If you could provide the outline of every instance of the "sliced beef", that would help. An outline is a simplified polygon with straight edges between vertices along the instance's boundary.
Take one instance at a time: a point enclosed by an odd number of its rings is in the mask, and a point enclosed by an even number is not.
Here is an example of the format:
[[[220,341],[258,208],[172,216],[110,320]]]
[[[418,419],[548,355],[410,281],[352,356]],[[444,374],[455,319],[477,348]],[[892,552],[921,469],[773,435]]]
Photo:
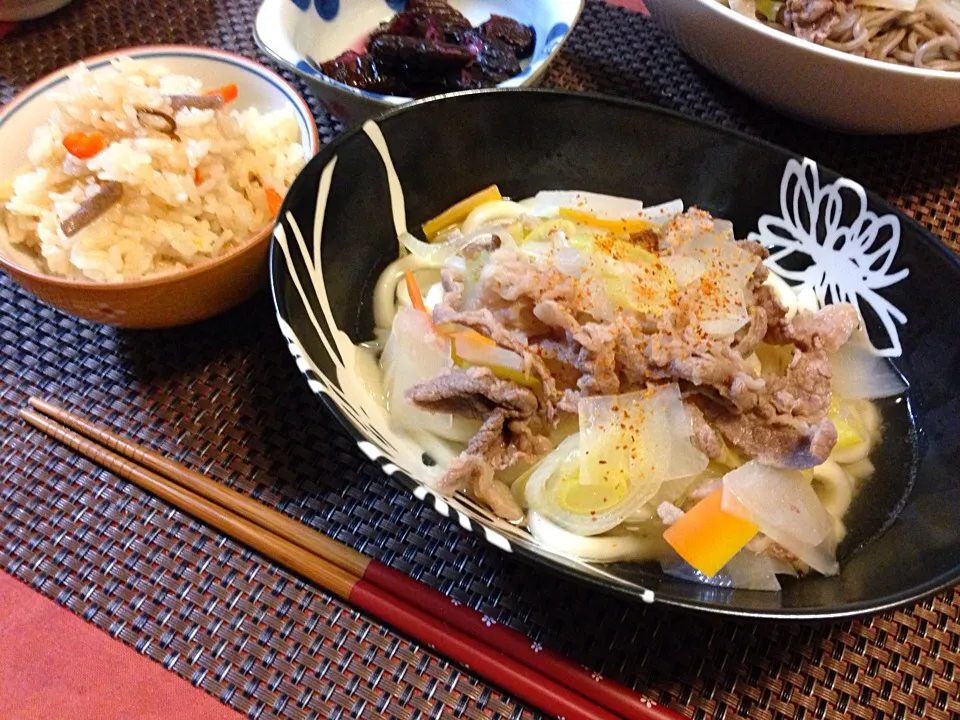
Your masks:
[[[444,267],[440,272],[441,283],[444,293],[442,304],[452,309],[457,311],[461,309],[464,288],[462,274],[458,269]]]
[[[778,14],[778,20],[798,37],[817,43],[821,43],[829,37],[831,31],[839,22],[842,16],[852,4],[852,0],[786,0]]]
[[[537,455],[528,425],[528,420],[508,420],[508,413],[502,409],[496,409],[489,414],[478,432],[471,440],[463,454],[479,456],[495,470],[501,470],[512,466],[522,459]]]
[[[806,421],[817,421],[825,415],[829,403],[832,373],[827,355],[823,350],[796,351],[784,375],[766,374],[760,378],[742,374],[735,377],[730,387],[729,398],[736,412],[754,412],[766,421],[787,424],[799,419]]]
[[[504,484],[494,478],[495,471],[510,467],[522,460],[535,458],[549,448],[549,441],[531,431],[530,423],[538,407],[537,398],[531,391],[514,383],[499,379],[487,368],[456,369],[413,387],[407,393],[407,397],[423,409],[484,417],[484,423],[461,454],[450,463],[437,484],[441,489],[456,490],[464,489],[479,501],[488,504],[499,516],[509,519],[519,519],[523,514]]]
[[[848,303],[835,303],[824,307],[815,312],[803,310],[799,312],[788,322],[785,318],[785,311],[772,291],[765,287],[757,295],[757,301],[760,306],[768,309],[769,317],[776,317],[775,321],[769,322],[765,342],[777,345],[793,344],[802,349],[813,348],[820,348],[833,353],[849,340],[854,331],[860,326],[860,317],[856,308]]]
[[[684,402],[684,406],[691,420],[693,433],[692,438],[693,445],[711,460],[720,457],[723,448],[722,441],[718,433],[707,421],[702,411],[695,403],[688,400]]]
[[[575,279],[554,268],[546,268],[533,265],[524,254],[514,250],[502,249],[490,256],[489,263],[482,273],[477,288],[479,298],[483,306],[529,301],[535,304],[544,300],[551,300],[562,303],[567,309],[577,310],[579,307],[577,297],[578,287]]]
[[[736,409],[725,408],[711,416],[710,421],[729,442],[748,455],[773,466],[791,468],[813,467],[825,461],[837,440],[836,427],[825,417],[829,405],[831,382],[831,370],[826,352],[821,349],[802,351],[798,349],[784,376],[767,375],[759,379],[743,376],[737,377],[731,387],[731,396]]]
[[[485,418],[495,409],[501,410],[505,417],[529,418],[536,414],[538,407],[537,397],[532,391],[513,382],[497,378],[490,369],[481,367],[454,368],[443,374],[413,386],[406,393],[406,398],[422,409],[434,412],[448,413]]]
[[[791,320],[789,334],[795,345],[804,348],[819,347],[828,352],[835,352],[848,341],[853,333],[860,325],[860,316],[855,307],[848,303],[836,303],[826,306],[814,313],[802,310]]]
[[[789,333],[786,317],[787,311],[775,293],[769,286],[761,285],[755,291],[753,295],[756,306],[764,309],[767,319],[767,331],[763,341],[769,343],[779,345],[791,342],[787,337]]]
[[[452,460],[438,487],[443,490],[465,490],[470,497],[491,509],[497,516],[510,521],[519,521],[523,516],[523,512],[505,484],[495,479],[494,468],[480,456],[465,453]]]
[[[585,323],[571,337],[580,347],[575,365],[582,375],[576,384],[584,395],[612,395],[620,393],[620,383],[616,364],[617,332],[615,326],[598,323]]]
[[[827,354],[822,350],[796,351],[783,379],[770,379],[767,384],[772,396],[772,404],[782,414],[788,414],[795,417],[818,419],[826,413],[829,403],[831,389],[832,371]]]
[[[533,314],[542,322],[551,328],[563,331],[567,339],[567,345],[573,344],[573,351],[566,357],[579,374],[576,385],[584,395],[602,395],[617,394],[620,389],[620,380],[617,370],[617,347],[618,333],[614,324],[591,322],[580,324],[571,312],[559,302],[554,300],[544,300],[536,304]]]
[[[543,338],[531,346],[543,361],[559,389],[570,389],[575,387],[580,377],[580,373],[576,366],[579,352],[566,341],[550,338]]]
[[[476,281],[466,284],[458,270],[441,271],[446,300],[434,309],[433,320],[470,327],[523,358],[524,369],[542,382],[536,391],[496,378],[491,371],[477,368],[453,370],[413,388],[407,396],[422,408],[482,417],[485,422],[462,455],[448,469],[442,481],[445,487],[466,488],[472,496],[494,498],[501,514],[514,512],[505,498],[506,487],[494,484],[495,471],[543,454],[549,446],[546,429],[564,412],[575,413],[583,396],[620,394],[662,382],[678,382],[691,417],[693,442],[710,459],[721,457],[725,441],[746,455],[775,466],[799,469],[823,463],[836,443],[837,431],[827,416],[832,381],[829,355],[848,340],[861,321],[854,307],[840,302],[814,313],[801,312],[788,321],[786,310],[766,284],[765,249],[757,243],[741,241],[749,266],[756,265],[743,296],[751,320],[736,336],[720,338],[704,334],[696,314],[701,303],[683,293],[663,312],[606,314],[606,305],[596,301],[597,278],[585,269],[577,272],[531,261],[525,254],[506,248],[482,248],[489,255]],[[698,233],[716,227],[712,219],[701,211],[693,211],[661,232],[660,248],[678,246]],[[782,345],[789,361],[760,375],[748,359],[762,342]]]
[[[824,463],[837,441],[837,432],[832,422],[825,418],[813,423],[799,423],[795,425],[775,425],[754,413],[733,414],[723,413],[712,419],[714,425],[727,441],[749,456],[757,459],[762,463],[776,467],[800,469],[812,467]]]
[[[769,255],[768,250],[758,241],[748,239],[738,240],[738,246],[754,255],[761,260],[765,260]]]
[[[766,310],[761,306],[757,305],[751,309],[751,317],[748,323],[746,330],[741,332],[734,349],[743,357],[747,357],[752,354],[764,339],[767,333],[768,323]]]
[[[533,315],[546,326],[555,330],[560,330],[571,335],[580,329],[580,324],[576,319],[573,313],[566,305],[556,300],[544,299],[534,304]]]
[[[438,305],[434,310],[433,317],[436,322],[449,322],[465,326],[478,331],[502,347],[518,354],[523,358],[525,370],[541,381],[541,389],[545,402],[544,412],[548,420],[552,420],[555,414],[555,405],[560,397],[555,381],[543,360],[535,353],[526,340],[508,329],[487,309],[459,312],[443,305]]]

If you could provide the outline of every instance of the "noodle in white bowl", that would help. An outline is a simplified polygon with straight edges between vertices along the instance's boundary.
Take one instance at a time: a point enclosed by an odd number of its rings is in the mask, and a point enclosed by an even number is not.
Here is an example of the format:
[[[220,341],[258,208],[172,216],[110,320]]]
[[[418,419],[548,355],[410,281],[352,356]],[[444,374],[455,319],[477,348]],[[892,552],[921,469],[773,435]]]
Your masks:
[[[960,70],[960,4],[953,0],[785,0],[719,0],[739,13],[806,40],[861,57],[920,68],[953,71]]]
[[[840,3],[842,14],[819,16],[820,8],[837,9],[834,0],[791,0],[787,2],[760,0],[741,0],[727,5],[727,0],[646,0],[652,16],[692,58],[763,105],[769,105],[790,116],[812,124],[846,132],[877,134],[921,133],[960,125],[960,75],[952,64],[956,59],[952,30],[909,9],[914,1],[884,0],[907,8],[907,13],[846,2]],[[817,20],[801,25],[783,9],[811,8],[807,16]]]

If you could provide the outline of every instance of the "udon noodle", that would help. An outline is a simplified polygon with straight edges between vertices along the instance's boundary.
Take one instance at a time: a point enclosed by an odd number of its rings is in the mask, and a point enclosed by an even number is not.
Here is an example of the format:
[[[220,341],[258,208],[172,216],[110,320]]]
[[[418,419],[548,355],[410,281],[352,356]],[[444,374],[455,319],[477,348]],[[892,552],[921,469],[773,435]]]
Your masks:
[[[784,2],[765,0],[721,0],[732,8],[775,28],[834,49],[869,59],[921,68],[952,71],[960,70],[960,3],[954,0],[872,0],[863,3],[846,0],[788,0]]]
[[[871,381],[889,370],[872,352],[855,308],[844,303],[821,308],[810,289],[797,293],[763,266],[764,249],[756,243],[734,240],[731,224],[676,201],[647,209],[637,200],[577,192],[544,192],[518,203],[502,198],[493,185],[424,225],[427,242],[403,232],[401,256],[382,272],[373,294],[377,339],[368,345],[380,353],[382,394],[393,426],[415,438],[436,463],[435,487],[446,492],[462,491],[503,519],[525,526],[547,548],[592,561],[659,560],[667,572],[689,580],[753,589],[778,590],[776,574],[815,571],[828,575],[837,573],[836,547],[845,534],[844,519],[860,486],[874,471],[869,455],[881,440],[881,417],[871,399],[901,392],[899,381]]]

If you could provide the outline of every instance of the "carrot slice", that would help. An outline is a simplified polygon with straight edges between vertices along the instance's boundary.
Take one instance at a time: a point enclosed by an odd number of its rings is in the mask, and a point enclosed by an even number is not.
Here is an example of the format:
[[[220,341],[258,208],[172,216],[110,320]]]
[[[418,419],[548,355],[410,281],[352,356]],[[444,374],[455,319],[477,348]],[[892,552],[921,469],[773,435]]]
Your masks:
[[[62,143],[66,150],[72,155],[81,159],[86,159],[92,157],[100,152],[105,147],[106,143],[102,134],[95,132],[88,134],[82,131],[72,131],[64,136]]]
[[[447,209],[421,226],[428,242],[442,230],[465,219],[473,209],[484,203],[503,199],[497,185],[492,185],[464,199]]]
[[[481,345],[496,346],[495,341],[470,328],[458,329],[447,331],[442,327],[437,326],[441,333],[446,335],[455,341],[460,340],[467,342],[477,343]]]
[[[238,97],[238,89],[237,85],[233,83],[229,83],[220,87],[208,90],[203,93],[206,96],[219,95],[222,99],[224,103],[228,103],[234,100]]]
[[[642,218],[621,218],[617,219],[601,218],[584,211],[572,208],[560,207],[559,215],[567,219],[617,232],[631,233],[638,232],[654,227],[651,222]]]
[[[427,311],[420,289],[411,270],[406,270],[404,274],[408,293],[410,297],[412,306],[416,309],[426,313]]]
[[[278,192],[271,188],[268,187],[264,189],[269,213],[273,216],[277,215],[281,206],[283,198]]]
[[[699,502],[664,532],[663,536],[667,543],[688,563],[707,576],[714,576],[758,531],[758,527],[752,523],[739,517],[723,511],[721,507],[723,488],[719,488]]]
[[[194,168],[193,179],[195,184],[198,185],[202,182],[202,176],[198,168]]]

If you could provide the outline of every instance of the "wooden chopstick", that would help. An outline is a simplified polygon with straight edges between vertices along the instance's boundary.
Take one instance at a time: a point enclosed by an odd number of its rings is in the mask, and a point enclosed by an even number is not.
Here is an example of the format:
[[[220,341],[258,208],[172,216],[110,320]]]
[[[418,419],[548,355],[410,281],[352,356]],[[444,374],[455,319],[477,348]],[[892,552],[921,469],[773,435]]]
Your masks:
[[[86,437],[82,437],[27,409],[20,412],[27,421],[99,463],[236,538],[422,640],[423,632],[406,629],[412,612],[421,614],[420,623],[438,624],[449,637],[465,633],[468,637],[457,637],[460,643],[482,644],[489,650],[509,656],[521,669],[557,681],[553,684],[580,694],[567,701],[587,698],[622,717],[643,720],[675,720],[682,716],[625,687],[590,672],[511,629],[494,623],[468,607],[454,604],[447,596],[242,494],[46,401],[31,397],[30,405]],[[553,711],[490,675],[493,681],[546,710]],[[586,717],[612,717],[598,708]],[[295,553],[289,545],[305,550],[312,560]],[[262,549],[256,542],[266,536],[268,549]],[[402,618],[393,618],[397,606],[403,606]],[[582,716],[568,711],[557,713],[568,718]],[[432,644],[455,660],[459,657]],[[475,659],[469,666],[482,673]],[[232,529],[216,524],[223,521]]]

